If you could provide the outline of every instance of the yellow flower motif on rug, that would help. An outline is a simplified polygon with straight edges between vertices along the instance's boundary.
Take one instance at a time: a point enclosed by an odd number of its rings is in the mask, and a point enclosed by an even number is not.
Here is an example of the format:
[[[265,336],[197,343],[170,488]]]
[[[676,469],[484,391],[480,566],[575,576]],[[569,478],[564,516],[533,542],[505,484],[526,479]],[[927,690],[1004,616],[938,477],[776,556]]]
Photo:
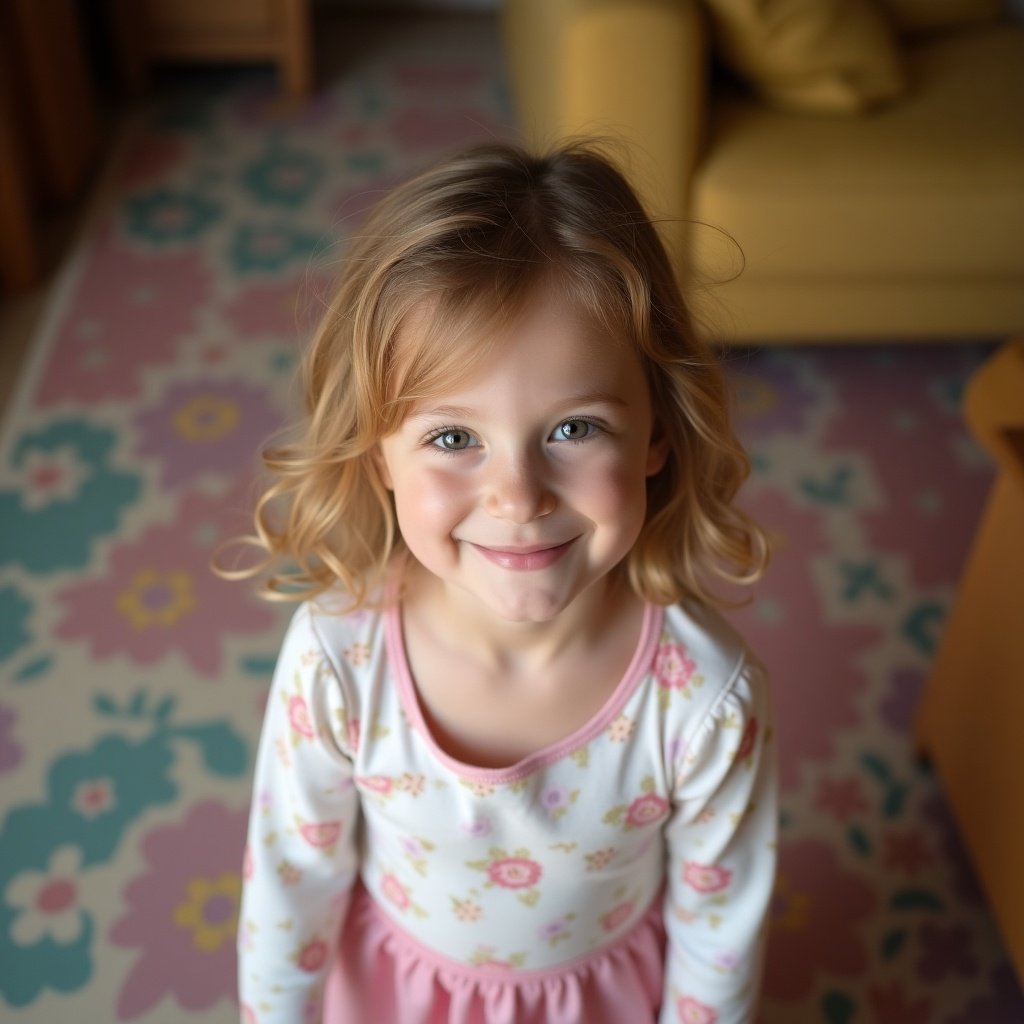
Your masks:
[[[172,625],[196,607],[192,578],[189,573],[183,571],[161,572],[151,569],[143,569],[136,573],[129,588],[121,593],[117,600],[117,608],[130,622],[136,630],[142,630],[155,625],[164,626]]]
[[[241,875],[234,873],[225,873],[214,879],[204,878],[194,878],[188,883],[186,900],[175,909],[173,919],[177,926],[191,931],[194,947],[204,953],[214,953],[226,942],[234,941],[241,893]]]
[[[236,429],[241,419],[241,412],[237,402],[212,394],[202,394],[195,396],[173,415],[173,424],[176,432],[186,440],[196,442],[218,441]]]

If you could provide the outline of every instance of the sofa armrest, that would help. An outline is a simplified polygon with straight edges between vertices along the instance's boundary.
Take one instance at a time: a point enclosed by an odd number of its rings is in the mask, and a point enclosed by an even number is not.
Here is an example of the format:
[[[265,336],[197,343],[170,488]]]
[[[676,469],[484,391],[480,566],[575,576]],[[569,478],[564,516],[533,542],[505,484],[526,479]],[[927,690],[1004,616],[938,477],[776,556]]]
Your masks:
[[[708,32],[698,0],[505,0],[503,34],[520,128],[529,146],[542,150],[564,138],[585,135],[624,141],[624,168],[655,219],[662,220],[663,236],[674,258],[682,254],[690,179],[702,146],[706,116]]]

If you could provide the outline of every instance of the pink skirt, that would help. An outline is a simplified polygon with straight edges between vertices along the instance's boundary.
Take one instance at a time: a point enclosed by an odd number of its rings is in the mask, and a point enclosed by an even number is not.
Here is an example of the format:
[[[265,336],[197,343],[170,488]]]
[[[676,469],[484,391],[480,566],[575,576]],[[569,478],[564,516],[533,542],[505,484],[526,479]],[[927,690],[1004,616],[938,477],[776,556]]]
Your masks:
[[[645,916],[615,943],[554,969],[532,971],[465,965],[428,949],[393,923],[360,885],[355,891],[343,931],[337,961],[326,983],[323,1024],[574,1024],[646,1024],[656,1021],[661,1000],[665,941],[660,899],[656,899]]]

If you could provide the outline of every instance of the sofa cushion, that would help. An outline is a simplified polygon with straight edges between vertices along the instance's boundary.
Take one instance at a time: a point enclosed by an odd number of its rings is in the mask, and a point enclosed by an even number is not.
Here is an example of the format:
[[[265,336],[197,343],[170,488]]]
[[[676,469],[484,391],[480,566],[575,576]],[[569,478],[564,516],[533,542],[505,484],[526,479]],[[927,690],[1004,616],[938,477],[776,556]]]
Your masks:
[[[905,86],[900,57],[892,26],[872,0],[704,0],[710,13],[717,49],[726,63],[764,98],[786,109],[827,113],[856,113],[899,95]]]
[[[740,96],[716,99],[705,157],[695,173],[689,216],[729,232],[743,248],[750,280],[884,280],[922,276],[1022,282],[1024,271],[1024,25],[1001,25],[918,38],[906,49],[915,87],[905,99],[860,119],[813,118],[777,111]],[[721,244],[707,245],[708,230],[693,233],[699,267],[716,279],[729,274]]]

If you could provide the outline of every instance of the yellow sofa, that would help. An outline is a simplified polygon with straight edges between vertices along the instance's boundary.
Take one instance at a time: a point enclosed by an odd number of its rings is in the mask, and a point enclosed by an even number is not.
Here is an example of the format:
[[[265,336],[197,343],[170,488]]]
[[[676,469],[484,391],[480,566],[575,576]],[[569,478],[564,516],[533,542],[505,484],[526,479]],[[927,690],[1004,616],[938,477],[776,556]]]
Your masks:
[[[997,20],[897,38],[907,86],[903,94],[860,114],[826,114],[782,109],[711,74],[712,31],[706,6],[697,0],[505,0],[503,32],[517,118],[526,142],[540,149],[566,136],[595,134],[622,139],[627,168],[657,219],[698,310],[722,341],[807,342],[1003,336],[1024,330],[1024,25]]]

